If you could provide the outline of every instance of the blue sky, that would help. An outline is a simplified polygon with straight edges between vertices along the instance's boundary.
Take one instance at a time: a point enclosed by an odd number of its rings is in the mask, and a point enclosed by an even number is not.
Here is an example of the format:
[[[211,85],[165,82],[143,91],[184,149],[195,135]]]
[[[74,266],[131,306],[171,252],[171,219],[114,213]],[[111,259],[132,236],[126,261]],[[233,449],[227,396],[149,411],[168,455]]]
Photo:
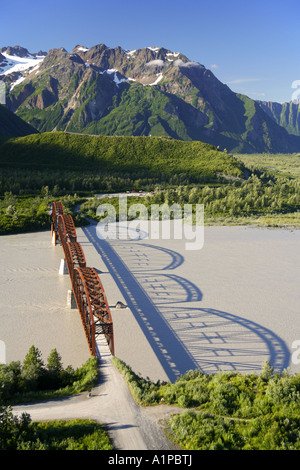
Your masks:
[[[55,0],[51,1],[37,0],[15,0],[11,2],[0,2],[0,47],[19,45],[26,47],[30,52],[62,47],[70,51],[78,44],[90,47],[97,44],[103,43],[110,47],[120,46],[126,49],[135,49],[150,46],[161,46],[176,52],[183,52],[191,61],[196,61],[211,69],[218,79],[227,84],[233,91],[246,94],[251,98],[279,102],[290,101],[300,87],[292,88],[292,83],[300,79],[300,62],[298,53],[300,30],[299,26],[300,10],[300,0],[212,0],[208,1],[198,0],[110,0]]]

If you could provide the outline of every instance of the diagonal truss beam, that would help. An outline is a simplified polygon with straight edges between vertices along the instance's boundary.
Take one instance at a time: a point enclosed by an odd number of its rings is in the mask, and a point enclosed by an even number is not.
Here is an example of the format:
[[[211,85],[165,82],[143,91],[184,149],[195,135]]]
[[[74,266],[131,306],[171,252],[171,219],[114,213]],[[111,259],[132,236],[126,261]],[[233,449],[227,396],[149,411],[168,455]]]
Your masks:
[[[92,355],[96,356],[96,338],[103,333],[106,339],[112,355],[114,355],[113,323],[105,292],[101,281],[95,269],[87,266],[85,256],[81,246],[77,241],[77,234],[72,216],[64,213],[64,209],[61,202],[53,202],[52,207],[52,213],[51,234],[55,233],[55,242],[59,241],[62,246],[71,282],[73,292],[80,315],[90,351]]]

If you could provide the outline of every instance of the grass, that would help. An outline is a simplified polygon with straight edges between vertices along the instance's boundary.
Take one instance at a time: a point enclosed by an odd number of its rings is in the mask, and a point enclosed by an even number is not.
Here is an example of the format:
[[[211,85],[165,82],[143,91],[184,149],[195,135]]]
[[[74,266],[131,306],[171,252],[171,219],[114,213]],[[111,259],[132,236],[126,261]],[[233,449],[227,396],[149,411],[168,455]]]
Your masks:
[[[294,213],[282,214],[266,214],[257,216],[253,215],[247,216],[229,216],[231,215],[224,216],[220,215],[214,216],[205,216],[205,225],[210,226],[214,225],[219,226],[246,226],[246,225],[265,228],[299,229],[300,227],[300,212],[292,212]]]
[[[234,156],[249,168],[252,169],[258,169],[262,171],[268,170],[267,171],[277,177],[279,176],[283,177],[296,179],[300,179],[300,154],[238,154]]]
[[[30,417],[26,412],[19,416],[14,416],[12,412],[11,408],[6,408],[0,405],[0,450],[28,451],[79,450],[98,450],[113,450],[113,446],[109,437],[103,426],[99,423],[90,419],[78,419],[32,422]]]

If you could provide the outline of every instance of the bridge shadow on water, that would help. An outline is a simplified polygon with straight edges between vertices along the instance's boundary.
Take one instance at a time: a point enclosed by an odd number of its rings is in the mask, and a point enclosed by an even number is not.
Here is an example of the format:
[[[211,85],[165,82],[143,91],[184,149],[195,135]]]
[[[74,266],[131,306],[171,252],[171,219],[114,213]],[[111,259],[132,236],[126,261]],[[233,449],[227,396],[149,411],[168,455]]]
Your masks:
[[[81,228],[87,238],[102,258],[108,270],[121,292],[127,305],[138,323],[170,381],[174,382],[179,376],[192,369],[199,369],[207,373],[215,373],[221,370],[228,370],[244,372],[260,372],[263,361],[268,360],[275,370],[282,370],[289,366],[290,353],[284,342],[271,331],[258,324],[239,316],[211,308],[201,308],[202,293],[198,287],[187,279],[171,272],[185,262],[182,255],[168,249],[135,241],[118,240],[106,241],[97,237],[96,224]],[[135,339],[130,337],[131,343]]]

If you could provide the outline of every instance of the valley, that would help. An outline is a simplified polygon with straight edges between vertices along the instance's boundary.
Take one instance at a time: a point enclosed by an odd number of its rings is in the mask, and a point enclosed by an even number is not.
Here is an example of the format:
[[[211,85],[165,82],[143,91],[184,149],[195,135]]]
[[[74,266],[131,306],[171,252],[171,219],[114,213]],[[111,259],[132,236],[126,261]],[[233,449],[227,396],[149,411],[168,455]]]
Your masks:
[[[89,357],[83,329],[76,311],[65,303],[70,279],[57,271],[63,256],[60,246],[52,246],[50,234],[50,207],[53,201],[61,201],[67,215],[71,215],[88,261],[101,276],[113,318],[116,357],[110,357],[104,342],[98,341],[100,381],[95,383],[95,369],[86,383],[95,385],[93,398],[83,396],[84,385],[70,378],[69,394],[81,390],[78,396],[44,405],[17,407],[20,411],[30,409],[36,418],[94,418],[104,423],[117,449],[148,449],[158,446],[173,447],[157,423],[162,415],[175,444],[188,449],[270,449],[299,447],[299,364],[295,359],[299,300],[300,156],[299,103],[276,103],[253,100],[245,94],[236,93],[218,79],[210,69],[180,53],[161,47],[145,47],[138,49],[111,48],[102,43],[91,47],[77,45],[69,52],[63,47],[32,53],[22,46],[0,47],[0,79],[6,87],[6,104],[0,104],[0,249],[3,261],[0,274],[4,291],[0,304],[1,340],[5,340],[9,365],[0,367],[3,397],[13,402],[21,396],[10,394],[19,386],[33,400],[40,391],[29,376],[20,382],[16,365],[33,343],[47,355],[54,344],[62,354],[64,364],[80,365]],[[150,221],[152,205],[186,207],[204,204],[204,246],[197,251],[189,251],[178,238],[148,240],[146,232],[139,233],[138,239],[102,240],[97,229],[99,204],[108,204],[116,210],[117,228],[121,229],[119,194],[128,197],[128,208],[137,203],[144,207]],[[44,397],[64,396],[67,391],[42,391]],[[12,317],[18,321],[18,330],[10,328]],[[73,374],[85,383],[81,371]],[[27,441],[26,446],[42,445]]]

